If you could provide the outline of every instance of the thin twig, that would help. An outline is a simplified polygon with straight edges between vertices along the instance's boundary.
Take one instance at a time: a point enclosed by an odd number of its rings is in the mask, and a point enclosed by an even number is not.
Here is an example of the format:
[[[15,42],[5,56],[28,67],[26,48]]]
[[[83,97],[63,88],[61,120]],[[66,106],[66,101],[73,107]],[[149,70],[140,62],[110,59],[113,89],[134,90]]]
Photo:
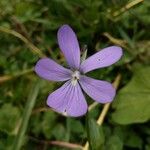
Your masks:
[[[78,149],[76,148],[81,149],[82,149],[82,146],[78,144],[72,143],[61,141],[52,141],[40,140],[34,137],[30,136],[29,137],[30,139],[38,143],[46,145],[53,145],[61,147],[63,147],[71,149]]]
[[[98,124],[101,125],[102,125],[102,124],[104,121],[106,115],[110,107],[111,103],[106,103],[108,104],[105,104],[99,117],[97,121]],[[118,74],[114,82],[113,81],[113,86],[117,89],[120,83],[121,77],[121,76],[122,75]],[[83,148],[83,150],[88,150],[89,149],[89,145],[88,140]]]
[[[32,114],[35,114],[40,112],[51,111],[51,109],[46,107],[39,107],[41,108],[37,108],[32,111]]]
[[[136,0],[132,1],[127,4],[119,10],[118,10],[112,14],[114,15],[112,16],[116,17],[130,9],[136,5],[142,2],[144,2],[144,0]]]
[[[38,54],[39,57],[46,57],[45,54],[42,53],[41,50],[31,43],[29,40],[19,33],[15,31],[4,27],[0,27],[0,31],[3,32],[10,34],[18,38],[24,42],[31,50],[33,53]]]
[[[111,103],[106,103],[108,104],[105,104],[101,113],[97,121],[98,124],[101,125],[102,125],[102,124],[107,113],[109,109]],[[113,83],[114,88],[117,89],[120,83],[121,78],[121,74],[118,74],[118,75]]]
[[[97,102],[93,102],[90,106],[89,104],[88,111],[90,111],[94,108],[100,103]]]
[[[33,72],[33,68],[29,69],[27,69],[20,72],[18,72],[12,75],[6,75],[0,76],[0,83],[2,83],[10,80],[18,77],[29,73]]]
[[[17,32],[21,34],[30,41],[30,37],[28,33],[29,33],[26,28],[19,20],[19,18],[18,20],[16,16],[12,16],[12,18],[11,16],[12,22],[15,26]]]
[[[59,146],[73,149],[78,148],[82,149],[82,146],[77,144],[64,142],[60,141],[51,141],[50,144]]]
[[[125,48],[127,47],[126,44],[128,43],[124,40],[118,39],[113,37],[113,36],[106,32],[104,32],[103,35],[109,39],[111,43],[116,44],[114,45],[118,45]]]
[[[0,76],[0,83],[3,83],[4,82],[12,79],[12,76],[8,75],[3,75],[5,76]]]

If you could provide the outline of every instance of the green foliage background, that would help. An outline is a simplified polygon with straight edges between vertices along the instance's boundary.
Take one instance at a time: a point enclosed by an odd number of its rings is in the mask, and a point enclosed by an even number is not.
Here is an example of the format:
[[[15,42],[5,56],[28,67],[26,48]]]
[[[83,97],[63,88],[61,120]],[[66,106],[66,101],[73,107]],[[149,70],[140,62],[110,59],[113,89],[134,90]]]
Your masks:
[[[0,0],[0,150],[20,150],[60,150],[72,149],[52,143],[52,141],[61,141],[69,143],[74,143],[83,146],[87,140],[90,142],[90,149],[99,150],[150,150],[150,64],[150,53],[149,49],[150,45],[150,34],[149,30],[150,24],[150,5],[149,1],[131,0],[42,0]],[[46,99],[49,94],[60,86],[60,83],[50,82],[42,80],[34,73],[33,68],[40,56],[36,47],[45,55],[52,58],[61,64],[66,65],[63,55],[58,48],[56,36],[58,28],[63,24],[69,24],[75,31],[78,37],[80,43],[81,49],[88,47],[88,56],[105,47],[111,45],[118,45],[122,47],[124,51],[124,55],[120,61],[114,65],[110,67],[94,71],[88,75],[100,79],[106,80],[112,82],[119,73],[121,78],[117,95],[109,110],[102,126],[100,127],[95,123],[104,105],[100,104],[90,111],[87,118],[85,116],[80,118],[68,118],[54,112],[46,106]],[[87,96],[88,103],[91,104],[93,101]],[[21,37],[16,37],[16,32],[21,34]],[[23,38],[30,42],[23,43]]]

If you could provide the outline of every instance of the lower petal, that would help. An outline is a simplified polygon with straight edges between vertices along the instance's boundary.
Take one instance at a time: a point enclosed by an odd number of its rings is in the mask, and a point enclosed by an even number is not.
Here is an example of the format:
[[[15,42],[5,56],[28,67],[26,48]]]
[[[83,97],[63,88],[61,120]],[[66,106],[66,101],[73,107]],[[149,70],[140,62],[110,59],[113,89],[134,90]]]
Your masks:
[[[68,116],[76,117],[84,115],[87,111],[87,104],[80,87],[78,83],[74,86],[71,83],[71,81],[67,81],[64,85],[49,95],[47,101],[47,105],[52,108],[56,111],[60,113],[66,114]]]
[[[90,77],[83,76],[80,78],[80,82],[81,86],[86,93],[92,98],[96,101],[102,103],[106,103],[110,102],[114,99],[116,91],[115,90],[111,83],[107,82],[108,81],[103,81],[90,78]]]

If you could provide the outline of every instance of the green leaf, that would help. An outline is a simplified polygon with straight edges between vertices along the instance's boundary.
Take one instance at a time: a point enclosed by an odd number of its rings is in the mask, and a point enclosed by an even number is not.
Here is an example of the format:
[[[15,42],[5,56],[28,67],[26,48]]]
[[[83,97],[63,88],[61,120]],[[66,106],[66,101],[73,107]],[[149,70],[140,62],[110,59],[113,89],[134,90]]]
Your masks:
[[[24,2],[19,2],[21,3],[16,3],[16,6],[14,12],[16,16],[21,22],[25,22],[36,18],[39,17],[41,12],[38,10],[37,5],[32,4],[34,3]],[[27,10],[29,11],[26,11]]]
[[[149,144],[145,146],[145,150],[150,150],[150,144]]]
[[[141,140],[140,135],[139,137],[136,133],[132,132],[130,133],[129,134],[129,135],[126,140],[125,143],[125,145],[130,147],[137,148],[141,149],[142,147],[142,138]]]
[[[7,135],[6,133],[2,132],[0,132],[0,150],[12,150],[13,143],[14,141],[15,135]]]
[[[109,137],[109,139],[108,139],[104,149],[107,150],[122,150],[123,148],[123,143],[120,138],[116,135],[111,135],[113,136]]]
[[[104,140],[104,135],[103,131],[102,126],[99,126],[96,122],[95,120],[89,118],[89,116],[87,116],[87,129],[88,139],[90,146],[91,150],[98,150],[102,149],[104,142],[105,138]]]
[[[83,135],[84,133],[84,128],[81,122],[79,121],[81,120],[77,120],[70,118],[68,118],[69,122],[69,124],[71,132],[81,134]]]
[[[17,123],[19,123],[20,116],[20,112],[18,108],[9,103],[7,103],[3,105],[0,109],[1,110],[0,117],[0,130],[2,130],[4,132],[11,134],[13,133],[13,129],[14,131],[17,125]]]
[[[149,109],[150,101],[150,79],[149,81],[150,73],[150,67],[141,68],[140,66],[140,68],[136,68],[136,70],[133,77],[129,83],[122,89],[119,92],[113,105],[113,107],[115,110],[112,114],[112,120],[117,123],[119,124],[123,124],[140,123],[148,121],[150,118],[150,107]]]
[[[56,114],[52,111],[47,111],[49,112],[45,112],[43,118],[42,124],[42,128],[43,132],[47,139],[48,138],[49,139],[52,135],[53,128],[55,127],[56,119]]]
[[[59,124],[55,125],[55,126],[52,131],[52,133],[56,139],[64,141],[66,140],[66,132],[64,126],[62,124]]]

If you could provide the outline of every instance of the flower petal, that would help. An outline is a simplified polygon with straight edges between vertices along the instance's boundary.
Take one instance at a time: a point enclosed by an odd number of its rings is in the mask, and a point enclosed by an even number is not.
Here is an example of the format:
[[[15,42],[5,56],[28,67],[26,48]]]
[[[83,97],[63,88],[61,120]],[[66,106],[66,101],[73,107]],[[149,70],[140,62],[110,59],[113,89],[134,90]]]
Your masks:
[[[123,52],[122,51],[121,47],[115,46],[110,46],[112,47],[108,47],[103,49],[92,56],[88,58],[81,64],[80,69],[83,73],[86,73],[92,70],[105,67],[109,66],[113,64],[118,61],[121,57]]]
[[[79,69],[80,61],[80,50],[77,38],[74,32],[71,28],[71,27],[67,25],[63,25],[63,26],[59,28],[57,35],[58,39],[58,42],[59,46],[63,53],[70,67],[75,69]]]
[[[106,103],[111,102],[114,98],[116,92],[114,88],[111,83],[107,82],[108,81],[103,81],[90,78],[91,77],[81,76],[80,81],[79,81],[81,85],[81,86],[86,93],[92,98],[96,101],[102,103]]]
[[[35,66],[35,72],[42,78],[47,79],[45,80],[56,81],[65,81],[71,78],[71,73],[72,71],[61,66],[51,59],[47,58],[42,58],[44,59],[40,59]]]
[[[47,104],[48,106],[53,108],[56,111],[60,113],[67,114],[67,116],[71,116],[76,117],[84,115],[87,111],[87,104],[84,97],[80,87],[78,83],[74,87],[71,83],[71,81],[67,81],[64,85],[49,95],[47,100]]]

